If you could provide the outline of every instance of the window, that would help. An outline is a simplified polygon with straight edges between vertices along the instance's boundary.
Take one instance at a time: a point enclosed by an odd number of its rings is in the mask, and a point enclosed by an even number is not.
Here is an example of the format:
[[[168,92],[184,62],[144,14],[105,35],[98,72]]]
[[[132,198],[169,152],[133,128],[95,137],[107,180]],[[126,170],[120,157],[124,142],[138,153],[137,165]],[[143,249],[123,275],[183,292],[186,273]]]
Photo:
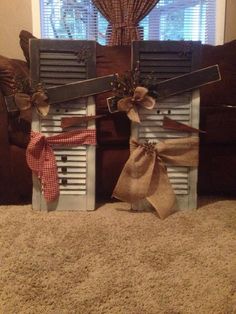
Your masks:
[[[216,44],[223,43],[223,38],[225,6],[225,0],[160,0],[156,6],[140,23],[139,28],[142,39],[147,40],[199,40],[203,43]],[[95,40],[102,44],[106,44],[109,35],[110,29],[108,22],[98,11],[93,5],[91,0],[40,0],[40,20],[41,38],[48,38],[86,39]]]
[[[98,11],[93,4],[91,0],[41,0],[40,6],[41,18],[41,30],[42,38],[86,39],[95,40],[102,44],[106,44],[107,36],[108,22]]]
[[[214,0],[160,0],[156,7],[152,10],[150,14],[143,19],[140,24],[143,28],[143,39],[176,40],[195,40],[210,44],[216,44],[223,40],[219,38],[219,25],[225,22],[224,21],[225,1],[221,0],[221,2]],[[225,27],[221,27],[221,33]]]

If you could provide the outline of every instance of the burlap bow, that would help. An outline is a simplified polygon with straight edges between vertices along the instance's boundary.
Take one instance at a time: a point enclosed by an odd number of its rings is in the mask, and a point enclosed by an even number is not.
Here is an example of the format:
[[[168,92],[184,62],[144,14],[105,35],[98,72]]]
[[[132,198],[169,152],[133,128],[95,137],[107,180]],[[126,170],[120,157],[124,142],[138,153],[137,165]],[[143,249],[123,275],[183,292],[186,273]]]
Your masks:
[[[154,107],[155,103],[155,99],[147,95],[148,93],[148,89],[144,87],[139,86],[135,88],[133,96],[127,97],[125,97],[118,101],[118,102],[117,106],[119,111],[124,111],[126,112],[129,119],[134,122],[139,123],[140,123],[140,120],[138,112],[138,107],[143,107],[150,110]]]
[[[36,132],[31,131],[31,139],[26,151],[26,156],[27,162],[30,168],[33,172],[41,181],[42,188],[44,196],[47,202],[56,200],[59,195],[59,184],[56,160],[54,154],[53,150],[51,146],[67,146],[90,145],[96,145],[96,130],[77,130],[64,133],[46,138],[42,133]]]
[[[21,92],[16,92],[14,96],[15,100],[15,102],[20,111],[24,111],[28,109],[33,105],[35,106],[39,114],[43,115],[41,116],[45,116],[49,113],[50,106],[48,102],[48,98],[45,92],[42,88],[38,88],[36,92],[31,96],[25,93]]]
[[[113,192],[113,196],[125,202],[133,203],[145,199],[155,208],[161,219],[163,219],[168,216],[176,210],[174,206],[176,199],[175,195],[167,174],[166,164],[173,166],[188,166],[195,167],[198,163],[198,146],[199,142],[198,137],[186,137],[188,138],[170,139],[154,144],[147,143],[141,144],[131,139],[131,154],[123,169],[116,186]]]

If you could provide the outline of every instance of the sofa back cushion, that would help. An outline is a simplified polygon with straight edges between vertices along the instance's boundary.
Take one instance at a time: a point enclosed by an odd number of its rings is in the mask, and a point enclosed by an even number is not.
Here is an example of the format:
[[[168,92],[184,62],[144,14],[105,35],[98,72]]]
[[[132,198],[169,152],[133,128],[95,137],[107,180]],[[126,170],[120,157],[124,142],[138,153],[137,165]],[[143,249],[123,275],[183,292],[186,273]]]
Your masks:
[[[3,95],[6,96],[13,94],[18,83],[23,82],[28,80],[29,76],[29,70],[25,61],[18,60],[14,59],[10,59],[0,55],[0,88]],[[30,135],[31,121],[31,109],[22,112],[21,117],[23,119],[19,119],[19,113],[10,113],[8,116],[8,132],[9,140],[11,143],[20,147],[26,147],[28,143]]]
[[[202,45],[202,59],[201,66],[206,67],[211,65],[218,64],[220,69],[221,75],[221,81],[201,87],[201,106],[212,106],[225,104],[232,105],[236,105],[236,44],[236,40],[230,42],[223,45],[215,46],[206,45]]]
[[[24,80],[29,77],[29,70],[27,66],[25,61],[13,59],[10,59],[6,57],[2,56],[0,56],[0,87],[4,95],[9,95],[13,93],[16,86],[17,79],[18,80]]]
[[[120,75],[130,70],[131,68],[131,51],[130,46],[103,46],[97,43],[96,50],[96,72],[98,77],[101,76],[117,73]],[[98,111],[106,110],[107,108],[106,102],[106,98],[112,94],[111,92],[107,92],[96,96],[97,103],[98,103]]]
[[[131,68],[131,51],[130,46],[102,46],[97,43],[96,52],[96,65],[97,77],[116,73],[120,75],[130,70]],[[130,123],[126,116],[126,114],[122,113],[108,115],[106,118],[97,121],[97,136],[99,144],[121,144],[127,145],[129,141],[130,129]],[[96,96],[96,101],[97,113],[108,113],[107,104],[107,98],[111,96],[113,92],[106,92]]]

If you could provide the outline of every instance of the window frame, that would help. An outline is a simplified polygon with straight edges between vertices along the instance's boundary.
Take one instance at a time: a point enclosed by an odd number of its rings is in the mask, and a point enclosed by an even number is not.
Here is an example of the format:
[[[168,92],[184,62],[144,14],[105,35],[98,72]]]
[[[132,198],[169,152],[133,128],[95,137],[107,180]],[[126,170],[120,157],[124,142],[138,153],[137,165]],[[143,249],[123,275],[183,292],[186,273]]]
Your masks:
[[[216,0],[216,22],[215,29],[216,27],[215,40],[215,45],[220,45],[224,43],[225,41],[225,34],[226,14],[226,1],[228,0]],[[41,28],[40,17],[41,19],[40,10],[40,0],[31,0],[32,16],[32,25],[33,35],[38,38],[41,38],[42,34],[41,32]]]

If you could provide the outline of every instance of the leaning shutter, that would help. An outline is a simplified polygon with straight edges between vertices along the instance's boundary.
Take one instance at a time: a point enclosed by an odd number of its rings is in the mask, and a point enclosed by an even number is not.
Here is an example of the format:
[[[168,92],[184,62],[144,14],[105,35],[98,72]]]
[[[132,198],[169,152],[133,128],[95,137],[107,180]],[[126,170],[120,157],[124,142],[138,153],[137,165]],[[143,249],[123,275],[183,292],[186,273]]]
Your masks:
[[[135,41],[132,47],[132,63],[134,68],[139,65],[141,83],[147,79],[151,80],[150,83],[157,82],[179,76],[190,72],[196,70],[200,56],[200,43],[196,42],[150,41]],[[135,124],[132,125],[132,135],[142,142],[148,140],[152,142],[160,140],[190,136],[192,134],[164,129],[162,126],[164,115],[172,119],[189,125],[198,129],[199,121],[199,92],[196,90],[192,92],[187,92],[164,99],[160,100],[153,110],[140,109],[139,113],[141,121],[141,125]],[[197,168],[187,167],[175,167],[167,165],[168,174],[177,198],[177,207],[180,209],[187,209],[196,208],[197,196]],[[141,207],[141,202],[132,206],[137,208]]]
[[[46,87],[59,86],[64,84],[87,79],[94,77],[96,68],[95,62],[96,46],[94,41],[51,40],[43,40],[31,40],[30,45],[31,67],[31,76],[32,84],[35,85],[40,82]],[[33,175],[33,208],[40,210],[93,210],[95,206],[95,146],[80,146],[74,147],[65,147],[55,148],[54,152],[57,162],[60,190],[60,194],[59,198],[56,202],[46,203],[41,192],[40,182]],[[33,115],[32,130],[41,132],[46,136],[50,136],[58,134],[62,132],[61,123],[61,118],[71,116],[95,115],[95,105],[93,97],[87,97],[52,105],[49,114],[45,117],[41,117],[34,111]],[[96,129],[94,121],[89,121],[80,126],[80,128]],[[67,130],[74,130],[72,128]]]

